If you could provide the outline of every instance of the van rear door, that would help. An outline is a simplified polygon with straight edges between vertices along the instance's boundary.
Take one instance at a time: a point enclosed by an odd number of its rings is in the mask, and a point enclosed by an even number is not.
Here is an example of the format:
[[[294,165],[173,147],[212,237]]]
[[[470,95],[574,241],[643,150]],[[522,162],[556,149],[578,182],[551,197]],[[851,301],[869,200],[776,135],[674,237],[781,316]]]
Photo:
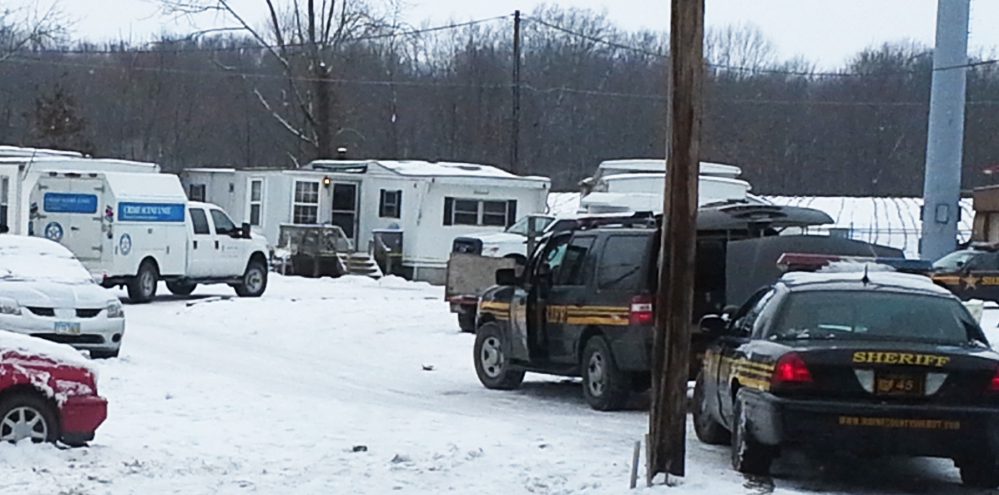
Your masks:
[[[60,243],[69,249],[80,260],[84,262],[100,260],[103,251],[102,244],[104,234],[103,227],[104,214],[101,210],[102,200],[106,189],[102,178],[82,177],[77,174],[67,174],[61,177],[44,177],[39,179],[35,197],[38,209],[35,234]]]

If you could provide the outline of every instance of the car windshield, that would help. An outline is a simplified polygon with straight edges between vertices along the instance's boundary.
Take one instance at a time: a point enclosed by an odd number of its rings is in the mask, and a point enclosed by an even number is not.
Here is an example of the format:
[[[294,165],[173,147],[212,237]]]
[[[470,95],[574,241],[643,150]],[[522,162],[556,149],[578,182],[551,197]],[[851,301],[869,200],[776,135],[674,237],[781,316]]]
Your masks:
[[[533,220],[535,222],[534,229],[537,234],[540,234],[554,219],[550,217],[527,216],[516,222],[507,229],[505,232],[525,236],[528,236],[529,225],[529,221]]]
[[[772,340],[879,340],[927,342],[950,344],[965,344],[975,340],[982,340],[980,331],[960,301],[948,298],[896,292],[852,291],[809,291],[790,294],[780,311],[768,337]]]
[[[952,270],[960,269],[967,264],[969,260],[976,256],[977,252],[972,250],[964,250],[951,253],[939,259],[933,263],[933,268],[937,269]]]

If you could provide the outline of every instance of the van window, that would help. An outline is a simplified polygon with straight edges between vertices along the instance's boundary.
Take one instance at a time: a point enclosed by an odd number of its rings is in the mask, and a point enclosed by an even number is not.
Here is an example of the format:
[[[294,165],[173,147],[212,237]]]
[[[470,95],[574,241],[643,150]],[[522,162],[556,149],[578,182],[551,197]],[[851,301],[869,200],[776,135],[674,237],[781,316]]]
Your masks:
[[[231,232],[236,230],[235,226],[225,213],[220,210],[212,209],[211,214],[215,227],[215,231],[217,235],[227,235]]]
[[[206,215],[203,209],[197,208],[191,208],[189,211],[192,221],[194,232],[197,235],[210,235],[210,230]]]
[[[587,262],[587,254],[591,248],[594,242],[594,237],[583,237],[579,238],[574,238],[569,244],[565,252],[561,267],[554,283],[556,285],[564,285],[573,286],[586,285],[586,279],[582,276],[584,264]]]
[[[611,235],[605,242],[598,268],[598,288],[604,290],[632,290],[637,289],[642,278],[641,268],[648,249],[648,237],[641,235]]]

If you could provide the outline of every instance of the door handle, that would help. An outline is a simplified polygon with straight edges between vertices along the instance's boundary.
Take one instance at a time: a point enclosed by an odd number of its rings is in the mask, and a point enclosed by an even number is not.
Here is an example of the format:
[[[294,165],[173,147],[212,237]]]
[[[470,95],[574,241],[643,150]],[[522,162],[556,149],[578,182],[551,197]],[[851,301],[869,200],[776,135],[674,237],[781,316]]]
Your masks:
[[[78,231],[80,230],[79,227],[73,226],[69,228],[71,229],[69,230],[74,231]]]
[[[215,249],[219,249],[219,245],[220,245],[218,240],[216,240],[215,243]]]
[[[199,241],[195,240],[191,242],[193,243],[193,249],[197,249],[198,247],[198,242]]]

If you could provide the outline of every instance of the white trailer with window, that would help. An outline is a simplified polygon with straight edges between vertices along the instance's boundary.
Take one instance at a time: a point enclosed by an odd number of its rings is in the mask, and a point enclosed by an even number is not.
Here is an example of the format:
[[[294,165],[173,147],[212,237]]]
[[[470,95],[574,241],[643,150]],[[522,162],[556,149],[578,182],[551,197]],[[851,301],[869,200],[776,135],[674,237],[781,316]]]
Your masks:
[[[237,228],[224,212],[216,206],[187,201],[178,176],[169,174],[51,172],[39,178],[30,196],[32,204],[39,206],[31,214],[35,234],[63,244],[78,258],[104,287],[126,286],[132,302],[146,302],[155,295],[158,280],[165,280],[169,289],[176,294],[190,294],[199,283],[226,283],[234,287],[240,296],[260,296],[265,289],[267,275],[266,238],[251,234],[248,224]]]
[[[414,279],[443,283],[452,241],[456,237],[484,231],[500,232],[525,215],[544,212],[551,181],[543,177],[520,177],[488,165],[415,161],[360,160],[319,160],[293,170],[188,169],[181,174],[189,198],[219,204],[276,241],[281,224],[330,224],[339,226],[361,252],[376,247],[376,241],[391,239],[401,250],[401,269],[394,272]]]

